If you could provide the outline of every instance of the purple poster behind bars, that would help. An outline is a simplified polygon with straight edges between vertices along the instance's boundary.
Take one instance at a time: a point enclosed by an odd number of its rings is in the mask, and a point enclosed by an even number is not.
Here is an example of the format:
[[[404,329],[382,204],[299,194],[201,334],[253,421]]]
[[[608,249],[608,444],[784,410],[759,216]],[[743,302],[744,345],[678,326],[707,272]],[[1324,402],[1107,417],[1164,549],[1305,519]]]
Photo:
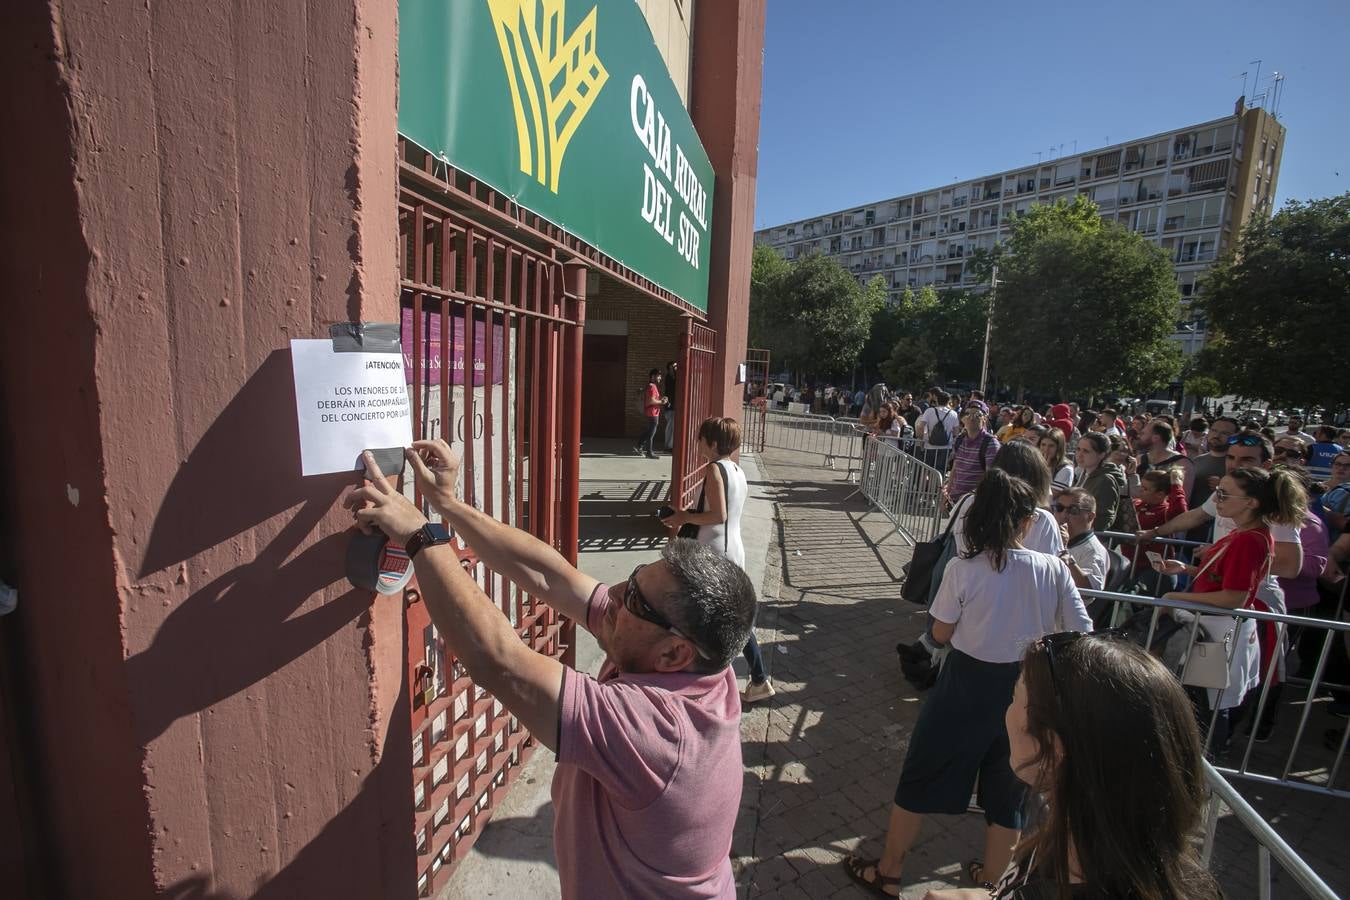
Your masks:
[[[448,354],[453,378],[447,382],[441,381],[441,317],[438,311],[423,310],[423,327],[420,365],[415,367],[413,358],[413,310],[407,306],[402,308],[401,337],[407,383],[411,385],[415,368],[425,372],[423,383],[427,385],[447,384],[464,385],[465,347],[465,324],[461,310],[453,311],[450,318],[452,341]],[[485,383],[487,364],[485,348],[487,324],[481,313],[474,324],[474,345],[473,349],[474,385],[481,386]],[[493,339],[492,360],[493,384],[502,385],[503,373],[503,325],[498,322],[492,325]]]

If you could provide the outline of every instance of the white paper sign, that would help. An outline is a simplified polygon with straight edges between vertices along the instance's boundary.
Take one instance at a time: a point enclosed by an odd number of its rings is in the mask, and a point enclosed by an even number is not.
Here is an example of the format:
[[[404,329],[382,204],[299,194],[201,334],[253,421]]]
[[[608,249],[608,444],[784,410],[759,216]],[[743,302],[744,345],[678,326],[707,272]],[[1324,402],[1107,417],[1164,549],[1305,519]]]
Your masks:
[[[407,447],[412,441],[411,413],[401,353],[336,352],[330,339],[292,340],[291,348],[300,437],[302,472],[304,476],[360,469],[360,453],[367,448]]]

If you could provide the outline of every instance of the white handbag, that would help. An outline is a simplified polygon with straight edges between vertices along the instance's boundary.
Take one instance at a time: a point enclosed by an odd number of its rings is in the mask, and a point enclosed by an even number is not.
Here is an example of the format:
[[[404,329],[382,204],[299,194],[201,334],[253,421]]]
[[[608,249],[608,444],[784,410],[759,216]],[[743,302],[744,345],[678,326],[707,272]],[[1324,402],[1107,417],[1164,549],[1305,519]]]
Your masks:
[[[1181,677],[1182,684],[1193,687],[1220,690],[1227,690],[1231,676],[1229,651],[1234,632],[1231,628],[1223,641],[1196,641],[1192,646],[1184,665]]]
[[[1223,691],[1229,687],[1231,675],[1229,652],[1239,620],[1235,619],[1222,641],[1206,640],[1196,640],[1189,650],[1182,670],[1181,681],[1184,685]],[[1209,558],[1197,573],[1194,580],[1198,580],[1203,573],[1226,552],[1226,545]],[[1209,637],[1202,627],[1196,632],[1197,636]]]

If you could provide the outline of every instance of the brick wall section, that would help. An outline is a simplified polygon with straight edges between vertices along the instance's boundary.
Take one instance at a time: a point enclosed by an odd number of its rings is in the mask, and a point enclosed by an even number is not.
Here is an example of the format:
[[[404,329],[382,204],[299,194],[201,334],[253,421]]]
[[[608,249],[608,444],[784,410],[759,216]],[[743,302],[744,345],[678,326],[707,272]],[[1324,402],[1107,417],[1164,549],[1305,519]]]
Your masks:
[[[625,432],[636,437],[645,425],[644,418],[637,404],[638,392],[647,384],[647,373],[652,367],[664,370],[667,362],[678,359],[680,339],[684,327],[681,313],[601,273],[598,288],[587,296],[587,320],[624,320],[628,322],[628,349],[625,391]]]

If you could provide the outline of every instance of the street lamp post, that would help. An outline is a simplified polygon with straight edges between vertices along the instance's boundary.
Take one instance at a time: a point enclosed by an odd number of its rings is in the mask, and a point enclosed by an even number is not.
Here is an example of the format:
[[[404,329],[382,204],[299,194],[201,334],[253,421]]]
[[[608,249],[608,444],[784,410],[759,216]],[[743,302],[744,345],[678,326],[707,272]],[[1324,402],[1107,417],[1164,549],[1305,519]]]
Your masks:
[[[987,384],[994,303],[997,282],[997,264],[992,265],[989,310],[988,310],[984,340],[982,367],[980,381],[980,392],[987,397]]]

